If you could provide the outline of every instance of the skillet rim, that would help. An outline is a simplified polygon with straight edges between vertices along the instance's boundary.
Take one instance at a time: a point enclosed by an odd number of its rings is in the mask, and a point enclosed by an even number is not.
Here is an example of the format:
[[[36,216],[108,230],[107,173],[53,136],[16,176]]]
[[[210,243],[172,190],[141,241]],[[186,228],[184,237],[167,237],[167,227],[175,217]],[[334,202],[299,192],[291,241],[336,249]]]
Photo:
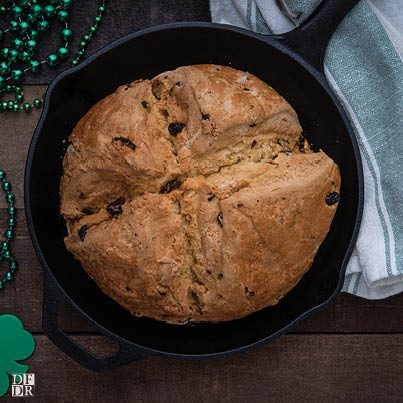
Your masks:
[[[237,352],[241,352],[256,347],[273,340],[295,328],[301,321],[324,309],[332,303],[341,291],[347,265],[353,251],[358,235],[362,218],[364,201],[364,182],[362,161],[355,132],[346,112],[325,78],[324,74],[311,65],[299,54],[280,42],[286,37],[282,35],[263,35],[233,25],[205,22],[179,22],[160,25],[140,30],[116,40],[105,46],[90,56],[77,66],[68,69],[59,74],[51,83],[46,92],[41,115],[32,137],[27,156],[24,175],[24,207],[28,230],[37,256],[44,273],[44,283],[51,282],[48,287],[57,287],[59,296],[69,303],[73,308],[103,334],[118,343],[120,347],[120,352],[114,353],[126,352],[133,355],[133,360],[137,359],[134,354],[141,352],[146,356],[156,355],[184,359],[202,359],[221,358]],[[338,283],[332,294],[322,303],[313,307],[302,314],[281,329],[257,341],[240,347],[218,352],[204,354],[190,353],[192,354],[170,352],[149,348],[125,339],[102,326],[90,316],[68,295],[51,270],[42,251],[36,234],[31,211],[30,189],[31,181],[31,172],[36,146],[48,114],[53,92],[64,79],[77,73],[89,65],[95,60],[111,50],[123,44],[142,36],[158,32],[174,30],[185,28],[194,28],[224,31],[245,35],[275,48],[293,59],[317,81],[331,99],[340,114],[349,136],[353,150],[357,175],[358,195],[356,215],[352,234],[340,268]],[[44,287],[43,299],[45,300],[46,287]]]

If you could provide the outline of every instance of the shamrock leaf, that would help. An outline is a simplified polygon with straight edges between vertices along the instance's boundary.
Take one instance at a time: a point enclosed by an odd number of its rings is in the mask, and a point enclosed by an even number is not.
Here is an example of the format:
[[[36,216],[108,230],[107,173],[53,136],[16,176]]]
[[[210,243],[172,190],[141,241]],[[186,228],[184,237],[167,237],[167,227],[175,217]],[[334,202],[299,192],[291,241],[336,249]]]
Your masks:
[[[16,317],[12,315],[0,315],[0,397],[6,393],[9,387],[9,375],[27,373],[29,366],[15,362],[17,361],[26,359],[33,353],[35,346],[35,342],[33,336],[23,328],[21,321]]]

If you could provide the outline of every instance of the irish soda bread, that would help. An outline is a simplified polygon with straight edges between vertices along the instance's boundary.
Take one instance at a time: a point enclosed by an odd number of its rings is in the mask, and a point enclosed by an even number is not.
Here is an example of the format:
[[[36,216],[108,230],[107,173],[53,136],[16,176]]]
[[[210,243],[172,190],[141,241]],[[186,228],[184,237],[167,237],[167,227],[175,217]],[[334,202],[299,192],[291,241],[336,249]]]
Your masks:
[[[224,321],[239,318],[276,303],[297,284],[303,274],[308,270],[319,247],[326,235],[337,207],[340,177],[337,165],[321,151],[313,153],[301,136],[301,129],[295,111],[277,92],[253,75],[227,67],[212,65],[194,65],[163,73],[151,80],[138,80],[118,88],[116,92],[97,103],[81,120],[70,135],[61,184],[61,212],[67,222],[68,234],[65,244],[103,291],[136,316],[145,316],[173,323],[185,323],[191,321]]]

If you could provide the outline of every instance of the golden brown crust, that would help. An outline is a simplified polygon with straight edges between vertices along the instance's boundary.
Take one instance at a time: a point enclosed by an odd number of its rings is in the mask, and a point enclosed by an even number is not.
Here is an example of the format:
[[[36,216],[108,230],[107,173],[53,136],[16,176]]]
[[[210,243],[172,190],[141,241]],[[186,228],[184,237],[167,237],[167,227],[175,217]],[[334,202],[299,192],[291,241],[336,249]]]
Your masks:
[[[220,321],[236,319],[274,304],[294,286],[309,268],[318,249],[329,229],[337,204],[329,205],[324,201],[329,193],[340,191],[340,175],[336,164],[322,152],[313,153],[306,147],[300,151],[298,144],[301,132],[296,113],[288,103],[270,87],[252,75],[227,67],[212,65],[184,66],[150,80],[141,80],[122,87],[98,103],[83,117],[70,136],[71,143],[64,159],[64,173],[61,183],[61,210],[69,229],[66,245],[104,292],[133,313],[173,323],[192,321]]]

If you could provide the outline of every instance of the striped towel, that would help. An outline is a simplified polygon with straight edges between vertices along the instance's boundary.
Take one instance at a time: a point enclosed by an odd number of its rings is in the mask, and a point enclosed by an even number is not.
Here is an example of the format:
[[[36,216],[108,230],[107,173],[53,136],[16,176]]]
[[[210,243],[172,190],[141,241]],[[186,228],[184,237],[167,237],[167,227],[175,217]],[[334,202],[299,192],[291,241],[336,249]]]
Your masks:
[[[380,299],[403,291],[403,0],[361,0],[341,24],[333,36],[327,50],[325,61],[325,70],[328,81],[348,113],[353,124],[360,148],[364,168],[365,194],[363,221],[355,248],[348,265],[343,291],[371,299]],[[320,0],[210,0],[211,13],[213,22],[237,25],[264,34],[285,32],[294,28],[306,18],[320,2]]]

